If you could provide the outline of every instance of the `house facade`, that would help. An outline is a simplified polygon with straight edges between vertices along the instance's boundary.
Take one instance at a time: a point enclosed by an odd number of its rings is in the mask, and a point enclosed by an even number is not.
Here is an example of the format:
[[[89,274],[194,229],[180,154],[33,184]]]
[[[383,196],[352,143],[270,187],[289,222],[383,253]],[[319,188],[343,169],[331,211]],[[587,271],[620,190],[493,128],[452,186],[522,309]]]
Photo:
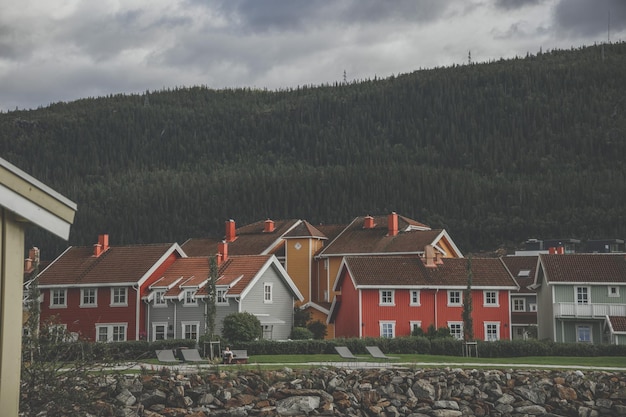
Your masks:
[[[388,337],[409,336],[417,327],[425,331],[432,325],[436,328],[447,327],[455,338],[463,339],[463,325],[462,317],[464,293],[468,284],[468,268],[471,264],[472,278],[471,292],[473,307],[472,315],[475,339],[496,340],[511,339],[510,292],[517,289],[517,285],[501,260],[496,258],[472,259],[433,257],[427,255],[426,259],[402,256],[346,257],[342,262],[334,288],[338,295],[331,309],[329,320],[335,324],[335,337]]]
[[[536,275],[532,288],[536,289],[538,304],[538,338],[549,339],[556,342],[603,343],[626,344],[626,268],[626,260],[624,254],[540,254]]]
[[[517,283],[519,288],[511,293],[511,319],[512,339],[517,340],[525,340],[530,338],[537,339],[537,293],[528,287],[533,284],[537,267],[538,260],[538,256],[534,256],[506,256],[502,258],[504,263]]]
[[[41,322],[52,321],[54,325],[62,326],[75,337],[93,341],[116,341],[139,340],[145,336],[147,322],[147,309],[141,300],[147,294],[149,285],[158,278],[179,258],[186,256],[177,244],[163,244],[127,246],[109,246],[109,235],[99,235],[98,243],[91,247],[70,247],[38,275],[38,282],[41,293]]]

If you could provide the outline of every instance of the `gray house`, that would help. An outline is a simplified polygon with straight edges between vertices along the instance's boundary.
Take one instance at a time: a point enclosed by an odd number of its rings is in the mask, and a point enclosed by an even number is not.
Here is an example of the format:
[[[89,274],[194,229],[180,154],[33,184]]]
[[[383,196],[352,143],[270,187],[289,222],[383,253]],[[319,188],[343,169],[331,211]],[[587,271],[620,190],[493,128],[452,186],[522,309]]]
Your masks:
[[[216,304],[215,332],[221,334],[223,319],[231,313],[247,312],[256,316],[263,325],[263,338],[274,340],[284,340],[289,338],[293,325],[294,301],[303,299],[301,294],[276,257],[272,255],[225,256],[220,253],[218,278],[216,282],[217,297]],[[206,331],[206,315],[208,298],[207,285],[209,278],[209,258],[205,257],[180,258],[164,272],[162,277],[150,286],[150,294],[144,299],[148,304],[148,340],[160,340],[173,338],[198,340]]]
[[[537,295],[535,291],[528,288],[534,281],[536,269],[538,261],[538,255],[533,256],[506,256],[501,258],[504,263],[519,286],[519,290],[511,291],[510,309],[511,307],[511,338],[514,340],[523,340],[531,338],[537,338]]]
[[[626,260],[624,254],[564,254],[560,255],[540,254],[534,283],[530,286],[537,291],[538,309],[538,336],[541,340],[546,338],[558,342],[565,342],[626,344]]]

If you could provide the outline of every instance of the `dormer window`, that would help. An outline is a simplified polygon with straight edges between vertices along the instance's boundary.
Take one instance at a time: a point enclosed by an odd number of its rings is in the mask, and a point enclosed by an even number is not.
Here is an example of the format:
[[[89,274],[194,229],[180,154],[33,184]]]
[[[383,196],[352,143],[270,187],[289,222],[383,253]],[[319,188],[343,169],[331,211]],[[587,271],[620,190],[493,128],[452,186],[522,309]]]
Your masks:
[[[531,271],[527,269],[523,269],[518,272],[517,277],[523,278],[531,276],[530,275],[530,273]]]
[[[197,305],[197,301],[195,297],[196,292],[195,288],[194,290],[187,289],[186,291],[185,289],[184,304],[186,306],[192,306]]]
[[[165,298],[165,290],[156,290],[154,294],[154,306],[157,307],[162,307],[167,306],[167,301]]]

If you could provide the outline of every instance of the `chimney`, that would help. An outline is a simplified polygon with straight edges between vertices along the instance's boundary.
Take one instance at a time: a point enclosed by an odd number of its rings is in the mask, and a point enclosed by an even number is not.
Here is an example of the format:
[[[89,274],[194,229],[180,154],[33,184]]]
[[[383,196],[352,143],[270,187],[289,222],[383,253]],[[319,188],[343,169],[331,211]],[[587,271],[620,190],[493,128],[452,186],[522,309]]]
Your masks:
[[[365,215],[363,227],[365,229],[373,229],[375,225],[374,223],[374,219],[372,216],[368,215],[366,217]]]
[[[34,247],[29,250],[29,258],[35,263],[39,263],[40,259],[40,252],[38,248],[36,247]]]
[[[398,217],[396,213],[392,212],[388,217],[388,236],[396,236],[398,233]]]
[[[435,251],[432,245],[426,245],[425,248],[424,254],[425,266],[429,268],[435,268],[438,266],[435,262]]]
[[[103,234],[98,236],[98,243],[94,245],[94,251],[93,253],[95,257],[98,257],[103,253],[109,248],[109,238],[108,234]]]
[[[438,265],[443,265],[443,255],[440,251],[436,251],[436,257],[435,264]]]
[[[225,238],[226,242],[233,242],[236,238],[236,225],[234,220],[231,219],[225,222]]]
[[[563,246],[560,246],[556,247],[550,247],[548,251],[549,251],[549,254],[557,254],[561,255],[565,253],[564,247]]]
[[[268,219],[265,221],[264,228],[264,233],[270,233],[275,231],[275,224],[273,220]]]
[[[228,260],[228,241],[224,240],[218,244],[217,264],[219,266]]]

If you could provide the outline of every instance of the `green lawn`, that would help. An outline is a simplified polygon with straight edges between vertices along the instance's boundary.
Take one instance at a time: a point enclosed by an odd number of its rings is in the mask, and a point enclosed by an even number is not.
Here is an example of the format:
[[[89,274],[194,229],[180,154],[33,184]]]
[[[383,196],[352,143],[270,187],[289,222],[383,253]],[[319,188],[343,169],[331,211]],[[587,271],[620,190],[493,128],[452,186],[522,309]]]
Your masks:
[[[451,366],[455,364],[471,363],[474,368],[476,364],[487,367],[497,367],[501,364],[518,366],[531,365],[543,366],[553,364],[555,368],[566,367],[573,367],[626,368],[626,357],[526,357],[504,358],[480,358],[472,357],[468,358],[456,356],[419,355],[409,354],[388,354],[396,358],[390,363],[401,363],[416,367],[435,366]],[[298,364],[305,365],[309,363],[327,363],[331,365],[335,363],[346,363],[347,361],[338,355],[330,354],[320,354],[316,355],[253,355],[250,359],[250,364]],[[380,362],[367,355],[356,355],[361,360],[367,362]]]

